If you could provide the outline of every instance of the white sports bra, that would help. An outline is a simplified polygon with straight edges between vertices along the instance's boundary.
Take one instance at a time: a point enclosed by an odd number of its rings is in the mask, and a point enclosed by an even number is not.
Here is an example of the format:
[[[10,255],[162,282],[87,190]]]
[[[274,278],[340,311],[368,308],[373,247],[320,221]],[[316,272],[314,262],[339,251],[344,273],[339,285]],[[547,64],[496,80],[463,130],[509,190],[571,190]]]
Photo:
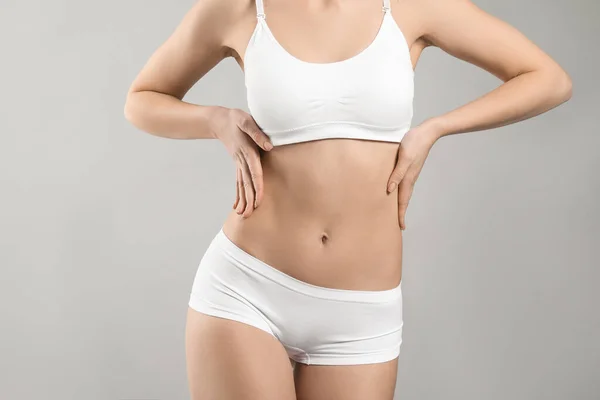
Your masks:
[[[257,23],[247,46],[243,61],[248,107],[257,124],[270,138],[273,146],[331,138],[347,138],[394,142],[400,142],[410,127],[413,114],[414,74],[408,45],[402,32],[390,12],[390,0],[383,0],[383,20],[375,38],[367,47],[357,54],[341,61],[326,63],[306,62],[295,57],[282,47],[267,25],[262,0],[256,0]]]

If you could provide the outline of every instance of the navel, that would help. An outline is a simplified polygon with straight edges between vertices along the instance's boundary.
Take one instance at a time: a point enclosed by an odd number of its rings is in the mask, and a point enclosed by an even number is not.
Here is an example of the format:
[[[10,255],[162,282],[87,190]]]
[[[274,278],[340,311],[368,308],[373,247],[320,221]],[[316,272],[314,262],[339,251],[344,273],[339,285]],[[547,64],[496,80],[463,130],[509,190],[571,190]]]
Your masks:
[[[329,241],[329,236],[326,232],[322,232],[320,236],[321,244],[324,245],[328,243]]]

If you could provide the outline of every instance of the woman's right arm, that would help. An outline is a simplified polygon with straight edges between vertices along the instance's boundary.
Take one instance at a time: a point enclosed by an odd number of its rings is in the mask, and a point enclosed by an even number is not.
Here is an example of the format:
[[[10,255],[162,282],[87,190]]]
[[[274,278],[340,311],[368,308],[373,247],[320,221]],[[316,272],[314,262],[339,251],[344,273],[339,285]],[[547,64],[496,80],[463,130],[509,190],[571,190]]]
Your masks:
[[[224,44],[228,30],[234,24],[235,10],[231,9],[231,0],[198,0],[187,13],[171,35],[150,57],[129,88],[124,109],[125,116],[133,125],[146,132],[158,136],[177,139],[215,138],[215,116],[226,111],[224,107],[196,105],[181,100],[197,81],[228,55],[228,49]]]
[[[236,0],[197,0],[171,35],[152,55],[129,88],[124,109],[126,119],[143,131],[158,136],[175,139],[219,139],[237,164],[238,172],[236,210],[247,217],[260,202],[263,194],[262,171],[258,146],[267,151],[272,148],[269,138],[260,129],[250,115],[242,110],[216,106],[197,105],[181,100],[195,83],[222,60],[231,54],[231,48],[226,45],[231,31],[249,11],[248,6],[252,3]]]
[[[158,136],[177,139],[215,138],[215,117],[228,112],[225,107],[196,105],[181,100],[195,83],[229,54],[229,48],[224,45],[231,28],[240,14],[240,6],[232,7],[233,3],[244,3],[228,0],[198,0],[187,13],[171,35],[150,57],[129,88],[124,109],[125,116],[133,125],[146,132]]]

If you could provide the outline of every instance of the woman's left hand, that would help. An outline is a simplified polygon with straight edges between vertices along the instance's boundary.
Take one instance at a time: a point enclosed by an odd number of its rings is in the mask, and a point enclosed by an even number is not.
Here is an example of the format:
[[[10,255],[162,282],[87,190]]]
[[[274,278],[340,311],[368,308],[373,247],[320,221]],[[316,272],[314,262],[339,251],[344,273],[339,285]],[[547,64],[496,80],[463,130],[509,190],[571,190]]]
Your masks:
[[[388,194],[398,188],[399,225],[402,230],[406,230],[405,216],[409,201],[412,194],[415,183],[422,169],[431,148],[440,136],[433,123],[423,123],[407,132],[402,139],[399,146],[396,165],[388,181]]]

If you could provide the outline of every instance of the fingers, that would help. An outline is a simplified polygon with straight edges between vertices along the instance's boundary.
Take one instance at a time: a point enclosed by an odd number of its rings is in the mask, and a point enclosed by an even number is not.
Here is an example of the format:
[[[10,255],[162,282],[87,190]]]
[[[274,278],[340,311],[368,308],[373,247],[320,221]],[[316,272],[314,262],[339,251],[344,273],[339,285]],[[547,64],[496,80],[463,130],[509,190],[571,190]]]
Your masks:
[[[249,217],[249,216],[254,208],[255,198],[255,193],[249,168],[247,162],[243,156],[238,155],[238,165],[241,170],[242,176],[242,184],[243,196],[240,197],[244,199],[244,206],[240,209],[242,209],[241,215],[245,218]]]
[[[240,129],[246,133],[258,146],[267,151],[271,150],[273,147],[269,137],[260,129],[253,118],[250,114],[244,113],[242,118],[238,125]]]
[[[238,193],[239,202],[244,204],[237,204],[238,200],[236,200],[237,207],[236,211],[246,217],[250,215],[254,208],[258,207],[263,198],[263,171],[259,155],[252,149],[240,148],[240,152],[236,153],[237,171],[237,184],[236,189]]]
[[[236,197],[235,201],[233,205],[233,209],[236,209],[240,199],[240,188],[242,179],[241,172],[240,168],[236,165]]]
[[[405,217],[409,202],[413,192],[415,180],[408,177],[404,177],[404,178],[400,183],[398,193],[398,214],[400,229],[405,230],[406,228]]]
[[[253,186],[255,197],[252,204],[254,208],[258,207],[258,206],[262,200],[263,194],[263,172],[260,157],[257,151],[246,151],[243,147],[241,151],[244,158],[248,167],[250,178]]]
[[[238,198],[236,203],[236,207],[235,209],[238,214],[241,214],[244,210],[246,206],[245,190],[243,184],[243,177],[242,172],[241,161],[238,160],[237,163],[237,186],[236,184],[238,194]]]
[[[409,168],[413,161],[407,157],[399,155],[398,160],[394,169],[392,172],[388,181],[388,187],[387,189],[388,193],[392,192],[400,183],[404,178]]]
[[[236,199],[234,206],[236,212],[246,218],[251,214],[253,209],[257,207],[262,201],[264,189],[263,186],[263,172],[260,153],[258,147],[267,151],[271,150],[273,146],[268,136],[260,129],[251,115],[239,109],[232,109],[233,114],[238,128],[243,134],[238,133],[230,145],[232,154],[237,165],[236,178],[237,182],[236,189]]]
[[[399,146],[397,161],[388,181],[387,191],[390,193],[398,187],[398,222],[402,230],[406,230],[405,216],[409,201],[412,194],[415,178],[409,175],[409,170],[414,160],[402,153],[402,145]]]

